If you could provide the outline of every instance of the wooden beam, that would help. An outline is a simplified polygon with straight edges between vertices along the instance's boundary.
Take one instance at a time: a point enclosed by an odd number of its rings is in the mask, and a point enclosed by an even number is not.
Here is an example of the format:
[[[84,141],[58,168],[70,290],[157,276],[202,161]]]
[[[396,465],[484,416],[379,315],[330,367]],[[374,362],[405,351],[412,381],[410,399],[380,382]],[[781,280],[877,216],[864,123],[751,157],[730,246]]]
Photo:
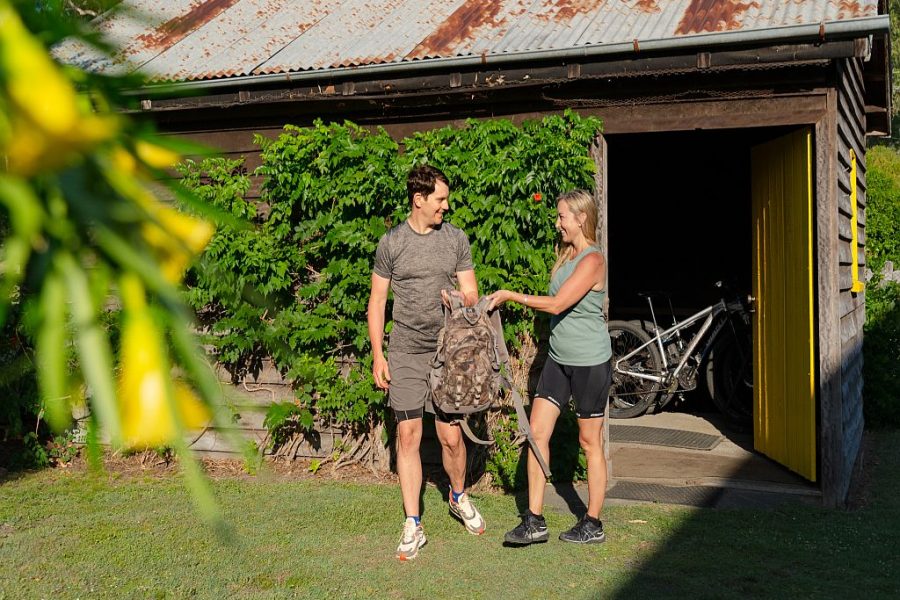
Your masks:
[[[605,134],[642,133],[718,129],[814,124],[821,120],[826,110],[825,89],[806,95],[796,95],[773,97],[697,100],[691,101],[604,107],[581,112],[599,115],[603,120]]]
[[[589,150],[595,165],[594,186],[594,198],[598,211],[598,219],[596,233],[597,240],[606,261],[607,267],[606,299],[604,305],[604,312],[608,319],[609,311],[609,271],[608,248],[608,150],[606,140],[599,132]],[[609,404],[607,399],[603,429],[604,454],[607,468],[607,489],[610,485],[612,480],[612,463],[610,450],[609,413]]]
[[[815,125],[816,160],[817,311],[819,424],[819,447],[821,482],[824,503],[829,506],[839,506],[844,503],[841,482],[845,476],[842,457],[843,437],[843,419],[841,385],[841,331],[839,297],[838,176],[837,153],[837,91],[829,90],[826,96],[827,113]]]

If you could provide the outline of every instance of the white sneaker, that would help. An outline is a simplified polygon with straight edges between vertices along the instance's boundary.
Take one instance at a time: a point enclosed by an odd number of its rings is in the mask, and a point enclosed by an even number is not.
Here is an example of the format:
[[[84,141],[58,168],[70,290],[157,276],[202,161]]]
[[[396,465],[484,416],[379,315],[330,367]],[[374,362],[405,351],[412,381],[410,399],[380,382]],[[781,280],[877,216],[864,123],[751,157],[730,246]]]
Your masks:
[[[449,494],[449,506],[450,512],[460,520],[465,526],[468,532],[474,535],[480,535],[484,533],[485,529],[485,523],[479,512],[472,503],[467,493],[463,493],[459,498],[458,502],[454,502],[452,490]]]
[[[410,517],[405,520],[401,539],[397,549],[396,556],[401,561],[413,560],[417,555],[419,549],[426,544],[426,539],[422,525],[416,525],[415,520]]]

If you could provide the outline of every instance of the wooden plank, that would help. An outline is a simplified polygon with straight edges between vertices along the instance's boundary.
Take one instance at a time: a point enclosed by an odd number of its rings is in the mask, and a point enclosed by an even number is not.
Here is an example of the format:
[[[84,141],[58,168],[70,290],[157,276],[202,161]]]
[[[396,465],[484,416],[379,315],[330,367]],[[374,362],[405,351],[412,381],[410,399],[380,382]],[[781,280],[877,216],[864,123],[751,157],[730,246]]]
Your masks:
[[[856,461],[861,448],[864,426],[864,417],[862,413],[858,412],[848,422],[844,435],[846,441],[845,446],[845,468],[852,471],[854,465]]]
[[[845,93],[840,93],[839,98],[838,110],[839,120],[838,125],[839,131],[850,143],[851,147],[865,147],[860,145],[860,140],[864,139],[862,126],[860,122],[863,118],[860,107],[853,104],[853,100]]]
[[[865,107],[866,103],[864,89],[863,71],[861,58],[848,58],[842,60],[844,75],[845,73],[845,85],[857,104],[861,107]]]
[[[856,338],[861,338],[864,321],[864,312],[861,307],[841,317],[841,337],[842,347],[852,343],[861,343]]]
[[[864,204],[858,200],[857,221],[859,226],[864,230],[866,223],[866,213]],[[858,198],[862,198],[863,196],[858,194]]]
[[[852,190],[850,178],[850,162],[848,158],[846,161],[846,165],[844,165],[844,157],[849,155],[847,153],[839,153],[841,164],[837,172],[839,189],[842,195],[848,198]],[[839,207],[849,215],[849,202],[845,203],[843,201]],[[840,200],[844,200],[843,196]]]
[[[851,264],[852,260],[852,255],[849,243],[838,243],[838,263],[842,265],[847,265]]]
[[[856,149],[864,149],[864,114],[861,107],[855,104],[852,97],[843,90],[839,90],[838,103],[838,124],[839,132],[850,142],[850,146]],[[864,165],[864,157],[862,161]]]
[[[257,371],[244,374],[240,374],[239,382],[245,383],[249,385],[266,385],[271,384],[284,385],[288,385],[289,381],[282,376],[279,370],[274,364],[271,359],[263,359]],[[223,365],[217,363],[216,368],[216,372],[220,381],[231,382],[235,376],[233,372]]]
[[[862,125],[859,121],[862,117],[856,112],[846,95],[841,95],[839,105],[839,134],[842,139],[846,140],[848,147],[853,148],[858,157],[863,156],[857,160],[862,167],[865,161],[863,155],[865,148],[863,129]]]
[[[199,437],[189,437],[188,442],[194,442],[190,447],[192,451],[205,452],[215,452],[227,454],[239,455],[241,450],[231,447],[230,438],[222,433],[212,429],[203,432]],[[251,441],[257,444],[262,443],[265,438],[265,431],[251,430],[238,430],[237,433],[241,439]]]
[[[845,140],[847,151],[852,148],[857,156],[858,169],[865,170],[866,156],[865,158],[866,143],[866,139],[863,135],[862,128],[863,126],[855,121],[858,117],[848,112],[840,126],[840,136]],[[850,107],[840,109],[839,114],[844,115],[845,110],[850,110]]]
[[[637,104],[622,106],[612,106],[579,111],[600,116],[604,122],[604,134],[610,134],[740,128],[787,125],[813,124],[822,117],[826,106],[824,93],[818,91],[807,95],[729,100],[716,99],[654,104]]]
[[[851,322],[844,325],[842,321],[848,317],[846,316],[842,319],[841,336],[842,334],[842,369],[845,367],[852,367],[852,362],[858,358],[857,354],[862,352],[862,334],[860,330],[856,328],[855,322]],[[848,314],[850,315],[856,314],[855,312]]]
[[[840,212],[837,218],[838,229],[837,236],[842,242],[850,244],[852,237],[851,221],[850,216]]]
[[[854,294],[848,290],[842,290],[839,295],[840,311],[841,316],[845,315],[855,310],[860,306],[864,304],[864,292],[859,294]]]
[[[606,296],[603,309],[608,318],[610,301],[609,284],[609,271],[608,216],[608,147],[605,137],[599,132],[590,148],[590,154],[595,164],[594,185],[594,199],[598,209],[598,221],[595,234],[607,265],[607,273]]]
[[[204,145],[222,152],[235,153],[258,153],[260,149],[253,141],[256,133],[271,139],[276,138],[284,129],[280,127],[246,127],[244,128],[214,129],[207,129],[165,134],[183,138],[198,144]]]
[[[863,431],[864,419],[861,413],[857,417],[853,419],[846,429],[844,434],[847,441],[845,447],[844,463],[845,467],[850,473],[854,473],[862,447]]]
[[[859,157],[864,157],[865,147],[863,142],[855,138],[852,132],[840,127],[838,130],[840,143],[839,150],[840,154],[847,157],[846,162],[849,168],[850,163],[849,154],[849,149],[853,149],[857,157],[858,168],[863,166],[863,160]]]
[[[852,368],[848,368],[842,376],[842,394],[845,399],[843,420],[845,432],[852,421],[860,419],[860,413],[855,407],[859,406],[862,397],[863,383],[863,379],[861,369],[862,362],[858,361]]]
[[[852,285],[852,276],[851,267],[848,265],[840,265],[838,269],[839,277],[839,286],[840,290],[847,290],[851,289]]]
[[[221,388],[226,401],[238,407],[266,407],[275,402],[291,402],[295,400],[294,391],[288,386],[270,384],[265,386],[251,385],[244,386],[243,384],[235,385],[224,383]]]
[[[857,133],[860,139],[865,139],[865,99],[862,90],[864,86],[862,79],[861,64],[859,59],[852,58],[841,61],[843,66],[842,71],[842,82],[848,102],[852,104],[854,108],[854,113],[858,116],[856,121],[858,128]]]
[[[845,397],[851,397],[857,390],[862,388],[863,380],[862,367],[863,361],[861,352],[851,349],[845,358],[847,364],[842,366],[842,384]],[[852,403],[845,403],[845,417],[851,417],[854,411]],[[857,339],[854,338],[854,345]],[[845,424],[847,419],[845,418]]]
[[[840,302],[838,271],[838,175],[838,154],[835,148],[837,135],[836,92],[832,89],[827,93],[825,114],[817,121],[815,129],[816,172],[815,220],[817,270],[816,291],[818,371],[820,462],[821,484],[825,505],[836,506],[843,504],[846,492],[842,490],[842,481],[849,478],[842,461],[843,434],[841,381]]]
[[[214,452],[229,455],[240,455],[240,449],[234,449],[230,444],[231,437],[236,433],[239,438],[259,444],[263,443],[267,437],[267,432],[263,429],[234,429],[228,436],[221,430],[211,428],[202,432],[202,435],[188,436],[188,441],[194,443],[190,446],[193,451],[204,452]],[[317,432],[309,436],[297,440],[296,457],[305,458],[320,458],[330,456],[338,446],[346,441],[352,441],[348,436],[338,432],[325,431],[327,432]]]

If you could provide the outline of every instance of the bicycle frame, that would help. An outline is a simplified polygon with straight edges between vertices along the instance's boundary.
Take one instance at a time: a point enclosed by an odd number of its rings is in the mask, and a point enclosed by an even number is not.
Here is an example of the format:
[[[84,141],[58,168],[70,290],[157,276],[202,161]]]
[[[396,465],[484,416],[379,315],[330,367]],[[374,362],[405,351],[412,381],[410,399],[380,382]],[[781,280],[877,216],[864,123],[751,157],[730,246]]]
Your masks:
[[[677,323],[668,329],[658,333],[650,340],[616,361],[614,368],[619,373],[633,377],[653,381],[665,385],[670,381],[677,381],[678,376],[702,339],[712,326],[717,316],[728,310],[725,300],[720,300],[719,302],[702,310],[681,322]],[[661,376],[624,370],[620,365],[650,345],[656,343],[660,354],[664,369],[668,371],[669,366],[666,357],[666,352],[662,342],[670,335],[695,323],[706,316],[706,319],[693,337],[682,355],[674,370]]]

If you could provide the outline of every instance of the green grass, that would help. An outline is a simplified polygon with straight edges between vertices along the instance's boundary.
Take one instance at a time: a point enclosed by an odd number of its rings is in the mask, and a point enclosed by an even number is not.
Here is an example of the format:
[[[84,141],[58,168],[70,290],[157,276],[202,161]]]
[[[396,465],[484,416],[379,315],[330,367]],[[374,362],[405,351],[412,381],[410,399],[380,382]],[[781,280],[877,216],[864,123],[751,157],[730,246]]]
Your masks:
[[[445,501],[434,487],[426,489],[424,521],[429,542],[415,561],[401,564],[393,558],[401,522],[398,489],[387,485],[355,485],[323,481],[224,480],[215,483],[216,494],[236,535],[227,545],[198,523],[188,494],[177,479],[94,477],[62,471],[42,471],[0,483],[0,599],[41,598],[558,598],[757,597],[812,598],[899,597],[900,585],[900,431],[875,434],[872,490],[866,507],[851,512],[796,506],[778,509],[717,511],[655,505],[611,506],[603,511],[609,541],[601,546],[577,547],[552,539],[548,544],[518,549],[502,547],[503,532],[515,524],[517,511],[514,497],[487,494],[476,497],[490,529],[483,537],[472,537],[448,516]],[[546,511],[553,534],[573,523],[572,515]]]

